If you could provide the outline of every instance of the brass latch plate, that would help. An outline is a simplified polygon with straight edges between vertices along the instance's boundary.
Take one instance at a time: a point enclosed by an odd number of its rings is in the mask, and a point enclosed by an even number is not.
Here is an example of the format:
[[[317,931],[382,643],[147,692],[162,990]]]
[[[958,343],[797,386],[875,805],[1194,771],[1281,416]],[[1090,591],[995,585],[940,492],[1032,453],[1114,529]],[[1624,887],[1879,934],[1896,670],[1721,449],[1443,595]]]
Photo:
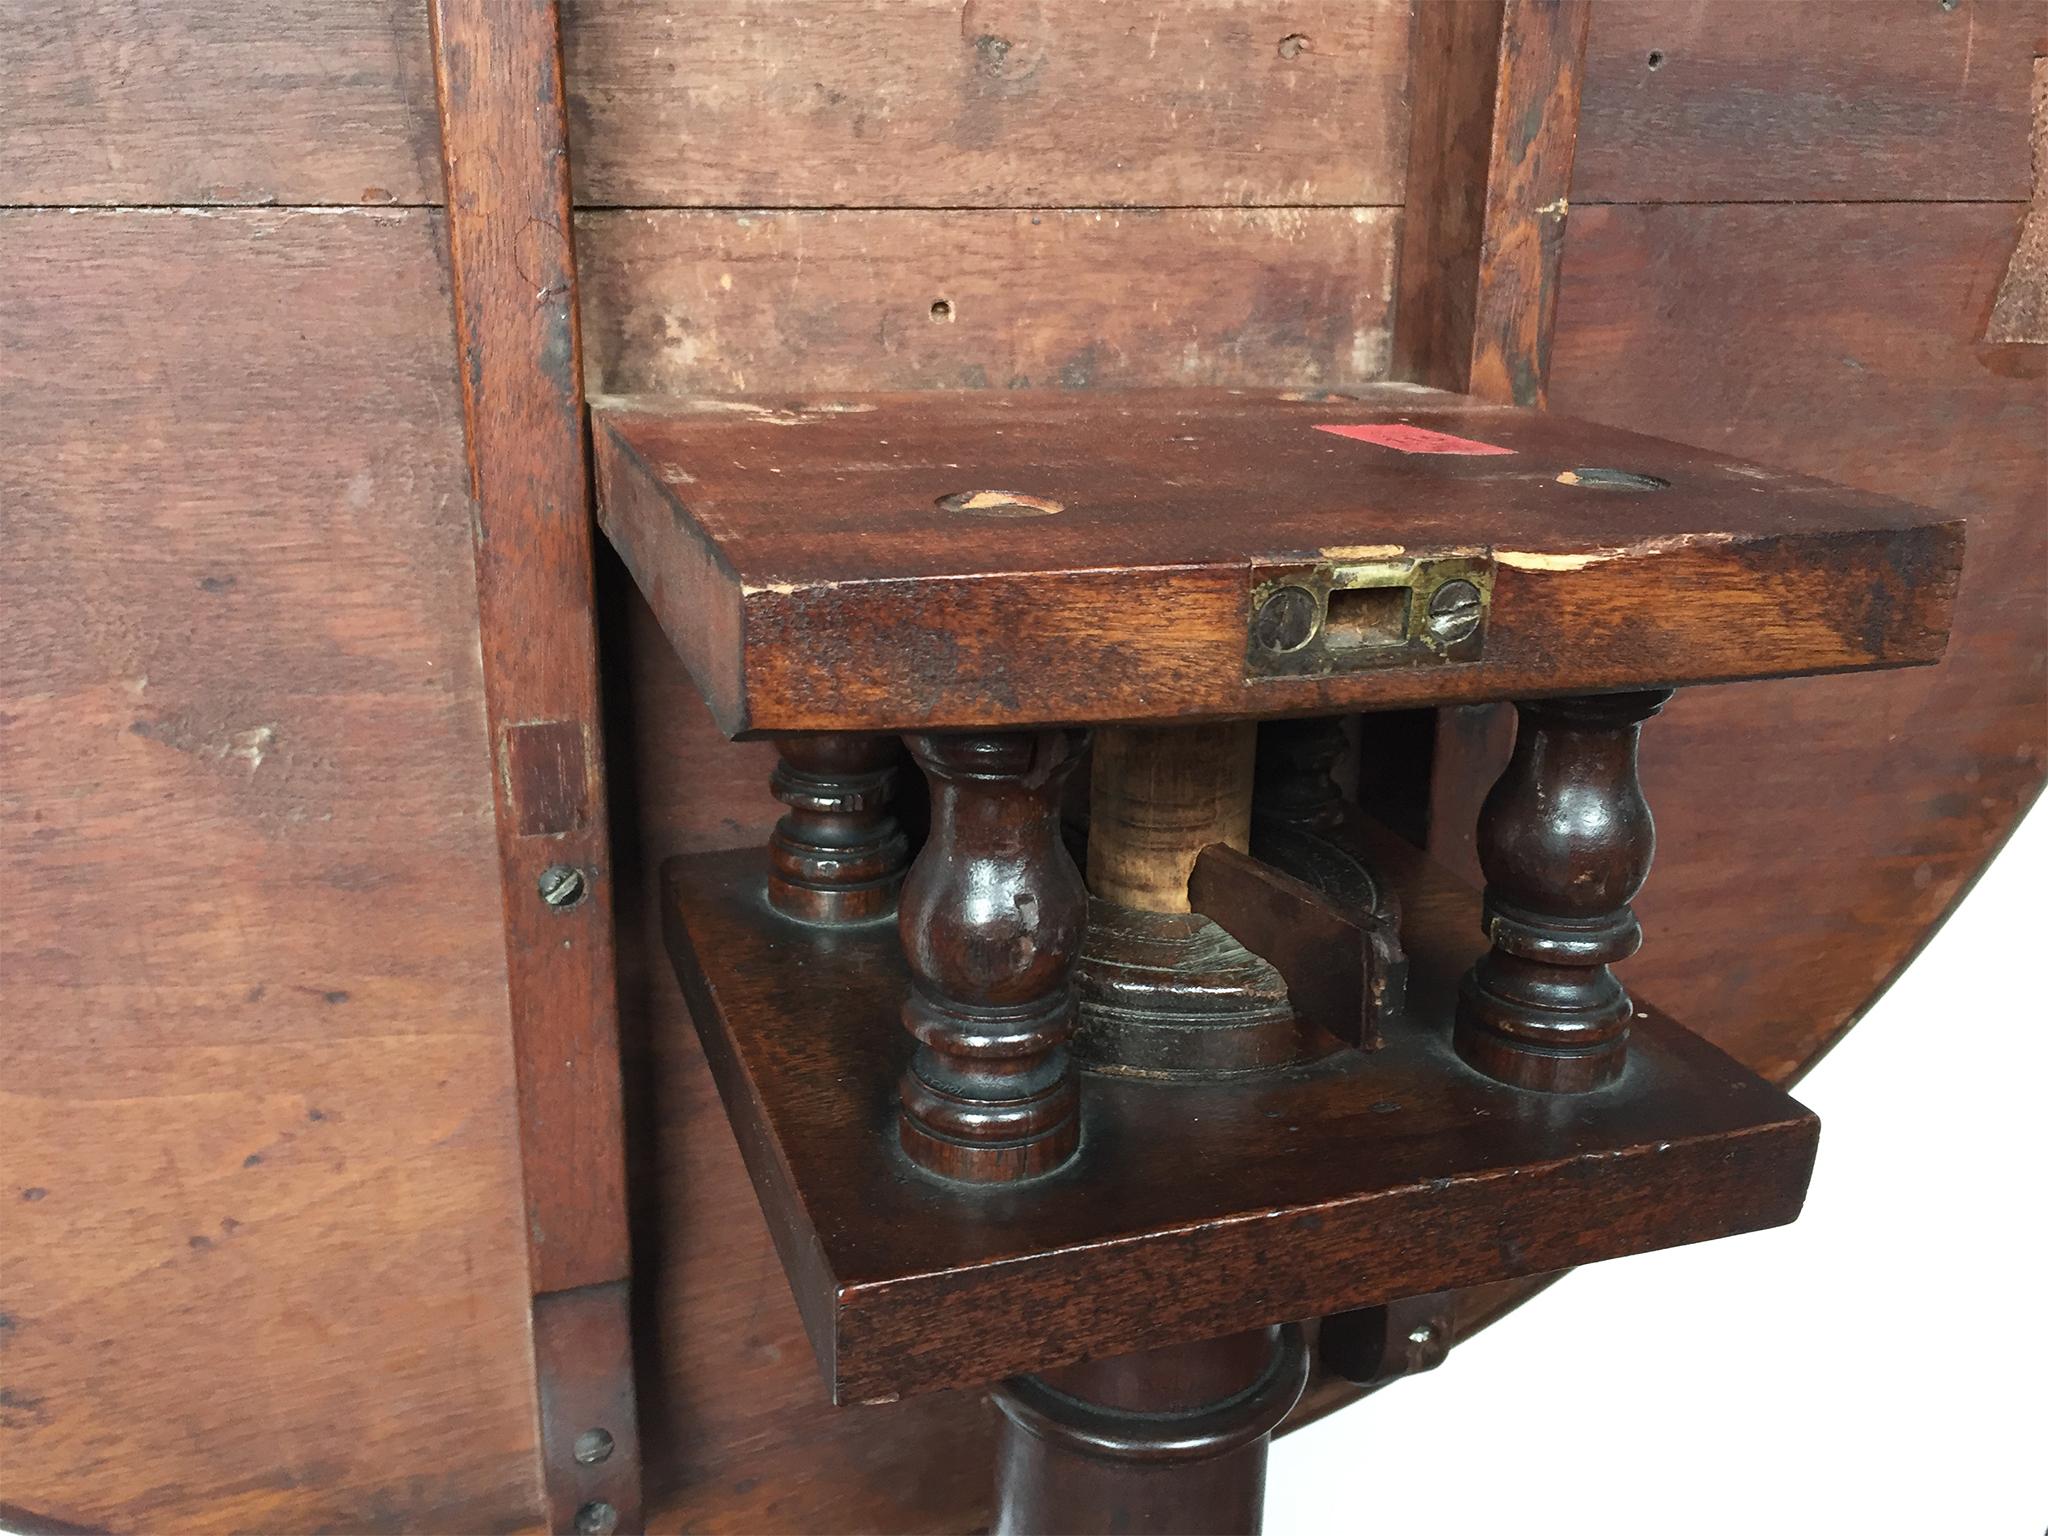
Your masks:
[[[1335,674],[1381,668],[1481,660],[1495,577],[1491,554],[1464,552],[1437,556],[1411,555],[1262,562],[1254,566],[1247,613],[1246,672],[1250,679]]]

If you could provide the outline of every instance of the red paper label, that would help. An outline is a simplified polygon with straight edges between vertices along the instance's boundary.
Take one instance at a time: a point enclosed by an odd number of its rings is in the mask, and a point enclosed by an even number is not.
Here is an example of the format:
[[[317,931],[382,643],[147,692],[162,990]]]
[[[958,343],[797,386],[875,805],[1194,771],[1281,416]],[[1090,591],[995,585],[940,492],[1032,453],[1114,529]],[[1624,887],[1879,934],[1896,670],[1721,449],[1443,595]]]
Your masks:
[[[1314,429],[1349,439],[1368,442],[1404,453],[1481,456],[1513,454],[1514,450],[1403,423],[1380,424],[1318,424]]]

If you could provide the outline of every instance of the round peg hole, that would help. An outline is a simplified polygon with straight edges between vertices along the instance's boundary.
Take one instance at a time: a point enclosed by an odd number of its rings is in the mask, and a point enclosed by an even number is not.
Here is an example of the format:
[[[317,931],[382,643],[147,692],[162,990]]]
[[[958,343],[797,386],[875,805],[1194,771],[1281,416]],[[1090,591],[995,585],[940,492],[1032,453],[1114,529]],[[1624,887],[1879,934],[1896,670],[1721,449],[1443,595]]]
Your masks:
[[[932,303],[929,310],[930,318],[935,322],[951,322],[954,318],[954,310],[950,301],[944,298],[939,298]]]
[[[995,517],[1035,517],[1057,515],[1065,510],[1063,502],[1021,493],[997,490],[977,490],[951,493],[937,498],[936,505],[943,511]]]
[[[1601,490],[1636,492],[1658,491],[1669,488],[1670,482],[1662,478],[1612,467],[1581,466],[1561,473],[1555,478],[1559,484]]]

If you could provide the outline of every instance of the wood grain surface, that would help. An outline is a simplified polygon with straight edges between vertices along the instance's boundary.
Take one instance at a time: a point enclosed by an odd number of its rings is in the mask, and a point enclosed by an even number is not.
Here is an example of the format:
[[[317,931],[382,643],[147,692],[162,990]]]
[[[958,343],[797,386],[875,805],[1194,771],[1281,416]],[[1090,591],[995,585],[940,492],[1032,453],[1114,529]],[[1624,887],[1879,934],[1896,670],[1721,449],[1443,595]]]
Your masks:
[[[1809,1113],[1646,1005],[1638,1005],[1627,1085],[1613,1093],[1549,1099],[1532,1115],[1516,1091],[1485,1082],[1451,1062],[1442,1042],[1458,976],[1483,947],[1475,892],[1446,878],[1413,849],[1374,848],[1400,895],[1411,962],[1411,1011],[1371,1057],[1349,1052],[1237,1083],[1158,1084],[1094,1075],[1081,1084],[1085,1143],[1071,1165],[1025,1188],[972,1190],[910,1173],[880,1130],[912,1044],[893,1025],[908,975],[896,937],[886,926],[836,932],[829,942],[763,909],[766,856],[754,849],[676,859],[664,869],[672,955],[824,1374],[838,1401],[879,1401],[1384,1301],[1716,1237],[1792,1220],[1802,1199],[1819,1126]]]
[[[2030,188],[2027,93],[2032,58],[2048,49],[2048,4],[2037,0],[1804,0],[1788,7],[1714,0],[1599,0],[1588,46],[1574,203],[1917,201],[1935,203],[2024,200]]]
[[[594,394],[1175,385],[1337,388],[1385,377],[1397,213],[1384,209],[1143,211],[591,212],[578,218],[590,389]]]
[[[2048,348],[1978,341],[2022,210],[2011,205],[1583,209],[1566,271],[1554,385],[1557,406],[1911,498],[1968,518],[1969,541],[1950,652],[1941,666],[1910,675],[1779,683],[1684,694],[1643,732],[1643,778],[1659,827],[1660,857],[1638,904],[1648,938],[1626,977],[1655,995],[1686,988],[1694,1024],[1750,1064],[1782,1080],[1796,1075],[1871,1002],[1992,854],[2048,774]],[[1766,875],[1741,903],[1725,899],[1730,863]],[[1471,820],[1447,798],[1438,835],[1455,838]],[[1492,772],[1473,762],[1464,805]]]
[[[1494,0],[1490,3],[1426,4],[1417,8],[1412,87],[1414,99],[1393,368],[1394,376],[1526,407],[1543,405],[1556,292],[1572,178],[1588,12],[1587,0]]]
[[[578,201],[592,205],[665,207],[1382,206],[1400,203],[1410,19],[1400,0],[1205,0],[1127,8],[1074,0],[913,0],[880,9],[843,0],[714,0],[685,7],[574,0],[562,7]],[[165,8],[99,0],[0,3],[0,74],[10,85],[10,152],[0,170],[0,201],[21,204],[425,203],[441,198],[427,9],[408,0],[206,0]]]
[[[850,0],[719,0],[685,6],[648,6],[625,0],[577,0],[565,15],[579,201],[589,205],[756,207],[952,207],[1398,204],[1409,24],[1402,0],[1188,0],[1179,4],[1106,5],[1080,0],[896,0],[880,8]]]
[[[529,1521],[537,1496],[515,1118],[457,389],[436,220],[423,212],[0,213],[0,499],[7,527],[0,630],[0,837],[24,891],[6,926],[0,1045],[0,1309],[7,1317],[0,1447],[6,1500],[42,1515],[113,1529],[507,1529]]]
[[[596,411],[600,520],[728,731],[954,729],[1326,712],[1923,663],[1941,655],[1960,553],[1960,527],[1909,506],[1573,420],[1395,385],[1328,400],[1269,393],[1127,392],[1085,398],[1039,391],[720,400],[606,399]],[[1481,648],[1394,665],[1329,666],[1285,677],[1257,669],[1247,634],[1260,580],[1320,562],[1462,555],[1488,559],[1492,601]],[[1410,452],[1344,435],[1387,425],[1478,450]],[[1031,501],[1029,515],[981,515],[951,502],[978,489]],[[1597,488],[1598,465],[1647,476],[1638,494]]]
[[[426,7],[412,0],[201,0],[164,7],[121,0],[0,0],[0,71],[8,112],[6,153],[0,156],[0,203],[21,205],[414,204],[439,200],[441,183]]]

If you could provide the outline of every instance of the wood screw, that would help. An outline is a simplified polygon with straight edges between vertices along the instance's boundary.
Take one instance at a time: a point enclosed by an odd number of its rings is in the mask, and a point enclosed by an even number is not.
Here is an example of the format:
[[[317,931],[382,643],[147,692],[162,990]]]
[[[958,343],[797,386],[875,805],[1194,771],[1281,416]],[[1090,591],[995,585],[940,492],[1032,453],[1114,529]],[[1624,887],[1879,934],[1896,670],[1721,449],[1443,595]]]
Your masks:
[[[552,908],[566,909],[577,904],[586,893],[586,882],[582,871],[571,866],[555,865],[543,871],[538,882],[538,890],[542,900]]]
[[[605,1461],[612,1455],[615,1445],[614,1437],[603,1428],[594,1428],[581,1433],[575,1440],[572,1453],[576,1462],[583,1465],[596,1465]]]
[[[1428,627],[1432,636],[1441,643],[1451,644],[1470,635],[1479,624],[1482,612],[1481,594],[1476,586],[1469,581],[1453,580],[1441,585],[1432,596],[1429,607]]]

